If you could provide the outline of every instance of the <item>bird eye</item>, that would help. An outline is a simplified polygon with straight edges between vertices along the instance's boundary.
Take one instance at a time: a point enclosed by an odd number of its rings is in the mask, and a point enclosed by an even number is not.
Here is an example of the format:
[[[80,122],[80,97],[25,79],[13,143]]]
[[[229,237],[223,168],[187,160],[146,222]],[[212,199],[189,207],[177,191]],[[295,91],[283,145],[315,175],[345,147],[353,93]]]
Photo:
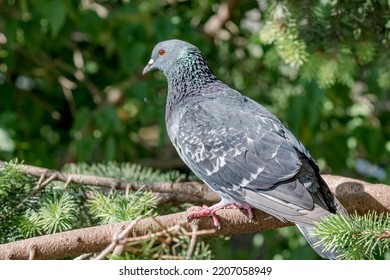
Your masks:
[[[159,52],[159,55],[160,57],[164,55],[165,54],[165,50],[161,49]]]

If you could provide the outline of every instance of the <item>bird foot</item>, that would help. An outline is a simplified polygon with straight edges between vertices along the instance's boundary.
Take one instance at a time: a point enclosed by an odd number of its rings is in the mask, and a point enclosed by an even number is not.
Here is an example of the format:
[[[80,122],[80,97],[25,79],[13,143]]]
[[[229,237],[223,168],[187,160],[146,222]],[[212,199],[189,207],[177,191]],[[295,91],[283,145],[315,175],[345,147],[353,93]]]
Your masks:
[[[253,217],[253,213],[251,208],[250,205],[246,205],[230,204],[227,205],[222,203],[218,203],[214,205],[209,207],[205,205],[201,206],[193,206],[186,210],[189,212],[188,219],[192,219],[202,217],[211,216],[215,227],[220,228],[220,223],[218,218],[216,214],[216,211],[223,208],[238,209],[243,209],[247,210],[247,214],[249,221],[252,221]]]
[[[209,207],[205,205],[201,206],[193,206],[188,209],[187,208],[187,212],[192,212],[188,214],[188,219],[192,219],[202,217],[211,216],[213,220],[214,226],[218,228],[219,230],[220,226],[220,223],[215,213],[217,210],[223,208],[223,207],[216,209],[211,209],[216,205]]]

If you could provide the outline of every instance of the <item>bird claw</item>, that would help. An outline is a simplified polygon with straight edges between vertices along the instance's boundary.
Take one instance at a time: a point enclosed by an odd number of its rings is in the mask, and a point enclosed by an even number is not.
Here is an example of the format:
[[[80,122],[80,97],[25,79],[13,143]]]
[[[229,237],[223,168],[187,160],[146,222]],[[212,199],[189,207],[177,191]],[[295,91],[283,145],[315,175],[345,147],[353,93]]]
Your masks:
[[[220,209],[225,207],[225,206],[221,204],[217,204],[210,207],[209,207],[205,205],[201,206],[193,206],[187,209],[187,212],[190,212],[188,216],[188,219],[192,219],[202,217],[211,216],[213,220],[214,226],[220,229],[221,227],[219,220],[216,214],[216,211]],[[253,218],[253,213],[251,207],[248,205],[243,205],[231,204],[226,206],[226,208],[235,209],[243,209],[247,210],[247,216],[250,222],[252,222]]]
[[[217,210],[213,210],[209,207],[205,205],[201,206],[193,206],[188,209],[187,208],[187,212],[193,212],[188,214],[188,219],[192,219],[202,217],[211,216],[213,220],[214,226],[220,229],[220,223],[215,213],[216,211]]]

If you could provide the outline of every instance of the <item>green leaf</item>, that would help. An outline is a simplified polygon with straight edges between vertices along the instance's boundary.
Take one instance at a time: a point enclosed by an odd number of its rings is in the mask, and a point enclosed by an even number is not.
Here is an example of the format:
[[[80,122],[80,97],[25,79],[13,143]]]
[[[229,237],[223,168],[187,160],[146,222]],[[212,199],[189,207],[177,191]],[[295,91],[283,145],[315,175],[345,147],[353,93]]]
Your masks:
[[[9,21],[1,28],[3,28],[2,32],[4,32],[4,34],[7,39],[7,46],[8,44],[11,48],[12,49],[14,45],[17,40],[17,33],[18,25],[18,21]]]
[[[38,1],[40,6],[39,9],[41,13],[48,21],[50,25],[51,31],[53,37],[57,37],[66,20],[67,12],[67,8],[65,4],[60,0],[50,0],[48,1]]]
[[[145,45],[138,42],[130,42],[123,40],[119,46],[119,54],[121,58],[122,69],[126,71],[127,75],[128,74],[134,75],[133,74],[134,71],[142,68],[141,65],[145,64],[144,57],[146,53],[146,50]]]
[[[115,139],[111,134],[106,140],[105,143],[105,158],[108,160],[113,160],[115,157],[116,146]]]
[[[86,135],[80,137],[75,140],[76,145],[77,159],[79,161],[89,161],[94,153],[98,144],[98,140],[94,137],[92,136]]]
[[[70,132],[74,137],[74,134],[80,133],[81,129],[82,131],[85,125],[86,126],[88,122],[91,113],[90,110],[86,107],[81,107],[80,109],[79,107],[78,113],[75,118],[73,122],[73,125],[71,130]]]
[[[82,32],[88,35],[93,41],[98,42],[100,38],[104,38],[106,37],[101,35],[106,35],[106,30],[104,25],[104,21],[99,17],[95,11],[91,10],[82,10],[79,16],[80,18],[78,19],[79,23],[78,25],[81,32]],[[109,36],[107,41],[103,42],[108,44],[109,42],[110,39],[114,44],[115,40]],[[111,29],[107,29],[108,31]]]
[[[123,125],[121,121],[118,116],[117,112],[115,108],[111,106],[106,106],[96,117],[96,123],[97,127],[101,130],[103,134],[107,134],[118,133],[122,132],[123,128]]]

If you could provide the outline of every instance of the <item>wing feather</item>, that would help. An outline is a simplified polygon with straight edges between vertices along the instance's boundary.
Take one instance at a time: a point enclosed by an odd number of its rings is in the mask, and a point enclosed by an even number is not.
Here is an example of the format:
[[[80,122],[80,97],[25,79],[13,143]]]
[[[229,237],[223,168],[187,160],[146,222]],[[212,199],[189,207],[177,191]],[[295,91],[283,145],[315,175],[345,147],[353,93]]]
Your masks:
[[[243,104],[242,100],[232,99],[223,99],[223,103],[217,99],[206,99],[190,106],[182,116],[177,127],[178,131],[169,133],[175,136],[176,147],[181,157],[197,176],[217,192],[225,199],[230,199],[232,203],[248,203],[273,215],[286,218],[291,221],[306,225],[311,224],[310,218],[303,218],[309,212],[323,215],[327,210],[316,206],[309,190],[295,178],[300,171],[302,166],[301,156],[306,155],[312,166],[318,166],[303,146],[274,116],[257,105],[253,107],[250,103]]]

